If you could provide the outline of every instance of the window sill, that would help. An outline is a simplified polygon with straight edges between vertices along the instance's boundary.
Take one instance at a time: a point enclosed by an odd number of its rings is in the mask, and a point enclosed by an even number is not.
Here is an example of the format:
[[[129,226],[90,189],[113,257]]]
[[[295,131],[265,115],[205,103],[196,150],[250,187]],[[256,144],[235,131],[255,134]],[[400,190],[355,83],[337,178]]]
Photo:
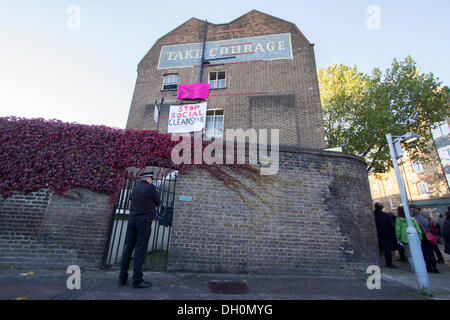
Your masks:
[[[210,88],[210,90],[220,90],[227,89],[227,87],[223,87],[219,88]]]
[[[219,139],[223,139],[223,136],[210,136],[206,137],[203,137],[203,140],[206,141],[212,141],[212,139],[216,140]]]

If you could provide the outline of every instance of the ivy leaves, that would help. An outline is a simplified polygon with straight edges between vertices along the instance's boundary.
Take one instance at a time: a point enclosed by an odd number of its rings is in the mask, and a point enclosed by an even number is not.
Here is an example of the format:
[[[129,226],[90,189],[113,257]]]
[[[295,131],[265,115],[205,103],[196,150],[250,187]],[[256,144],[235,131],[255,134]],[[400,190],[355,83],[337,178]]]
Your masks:
[[[113,194],[120,188],[126,169],[130,167],[141,168],[152,165],[157,166],[163,162],[170,165],[170,148],[177,143],[171,141],[170,135],[161,134],[148,130],[124,130],[111,128],[104,126],[92,126],[68,123],[56,120],[30,119],[11,117],[0,118],[0,192],[6,199],[13,190],[28,192],[36,191],[42,188],[48,188],[57,193],[63,193],[71,187],[81,187],[108,194]],[[154,147],[162,145],[166,146],[164,148]]]

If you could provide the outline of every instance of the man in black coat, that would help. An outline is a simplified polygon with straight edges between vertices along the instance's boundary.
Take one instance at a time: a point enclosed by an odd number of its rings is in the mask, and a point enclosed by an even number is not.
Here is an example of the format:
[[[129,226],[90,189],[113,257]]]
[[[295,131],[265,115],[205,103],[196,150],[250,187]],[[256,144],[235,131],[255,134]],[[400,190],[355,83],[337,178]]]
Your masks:
[[[447,211],[445,214],[446,219],[444,223],[443,232],[444,239],[445,243],[445,247],[444,251],[445,253],[450,255],[450,206],[447,207]]]
[[[138,288],[148,288],[152,284],[143,280],[143,275],[142,270],[150,237],[152,220],[155,216],[156,212],[156,207],[160,205],[160,196],[153,184],[153,172],[147,172],[140,175],[141,180],[133,189],[130,196],[131,203],[124,249],[122,254],[121,269],[119,279],[119,285],[122,286],[127,283],[130,260],[134,249],[134,255],[133,260],[134,264],[133,279],[133,287]]]
[[[374,214],[376,225],[377,232],[380,249],[383,249],[385,254],[386,266],[392,268],[396,268],[392,263],[392,250],[394,250],[395,232],[395,226],[392,225],[391,220],[388,214],[382,211],[383,207],[381,203],[377,202],[375,205],[375,209]]]

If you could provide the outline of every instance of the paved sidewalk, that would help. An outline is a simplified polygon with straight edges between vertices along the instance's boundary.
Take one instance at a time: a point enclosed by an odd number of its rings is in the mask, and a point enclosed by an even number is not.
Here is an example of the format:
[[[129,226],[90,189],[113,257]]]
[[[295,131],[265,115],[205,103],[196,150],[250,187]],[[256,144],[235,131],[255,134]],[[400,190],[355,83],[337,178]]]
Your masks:
[[[404,299],[427,299],[416,294],[417,290],[411,287],[409,283],[390,279],[396,275],[384,273],[382,277],[380,290],[368,290],[366,283],[366,278],[332,278],[279,275],[210,274],[146,272],[144,278],[153,282],[153,287],[146,289],[135,289],[130,285],[123,287],[118,287],[118,270],[89,270],[81,273],[81,289],[67,289],[66,282],[69,275],[66,270],[30,269],[2,268],[0,272],[0,299],[17,300],[15,299],[40,300],[151,300],[235,300],[305,300],[328,299],[332,300],[373,299],[395,300]],[[233,282],[248,288],[246,292],[232,294],[214,293],[212,284],[217,284],[217,281]],[[35,274],[26,274],[31,271]]]
[[[444,254],[445,264],[438,264],[439,274],[428,273],[433,295],[430,299],[417,294],[417,282],[414,273],[410,272],[408,263],[399,261],[398,253],[394,258],[394,263],[399,269],[382,268],[381,279],[381,289],[368,290],[365,274],[359,278],[315,277],[288,275],[226,274],[145,272],[144,278],[152,282],[153,287],[146,289],[135,289],[130,285],[118,287],[118,269],[106,270],[96,269],[81,271],[81,289],[68,289],[66,283],[69,276],[64,269],[19,269],[14,266],[0,266],[0,300],[14,300],[18,299],[37,300],[236,300],[362,300],[408,300],[423,299],[450,300],[450,255]]]
[[[440,300],[441,299],[450,300],[450,255],[444,253],[444,248],[441,243],[439,246],[444,258],[445,262],[444,264],[436,264],[439,271],[437,274],[432,273],[428,273],[429,280],[433,295],[432,299]],[[383,268],[382,275],[382,280],[401,284],[416,290],[418,289],[417,281],[414,273],[409,270],[409,264],[406,262],[400,262],[398,253],[395,254],[393,263],[398,269]],[[382,258],[382,263],[384,266],[384,255]]]
[[[433,296],[432,299],[441,299],[450,300],[450,264],[447,260],[446,264],[438,264],[439,274],[429,273],[428,274],[431,288]],[[417,281],[414,273],[410,271],[406,264],[399,262],[396,263],[394,262],[398,269],[394,269],[384,268],[382,274],[382,280],[393,282],[404,285],[410,288],[417,290],[418,288]]]

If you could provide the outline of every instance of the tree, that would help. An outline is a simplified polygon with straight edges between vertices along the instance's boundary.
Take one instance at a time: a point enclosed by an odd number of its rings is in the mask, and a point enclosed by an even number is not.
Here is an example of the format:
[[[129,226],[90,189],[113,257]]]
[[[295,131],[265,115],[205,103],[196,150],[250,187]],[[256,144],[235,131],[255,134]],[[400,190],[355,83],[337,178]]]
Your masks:
[[[449,116],[449,107],[450,90],[431,73],[425,74],[421,73],[414,60],[409,56],[402,61],[394,60],[390,68],[383,72],[377,68],[369,75],[359,72],[355,66],[351,67],[341,64],[334,64],[324,68],[319,68],[318,75],[323,110],[326,141],[328,147],[342,146],[344,151],[362,157],[366,160],[369,173],[383,173],[388,171],[392,166],[386,134],[390,133],[396,137],[412,131],[423,137],[415,143],[403,146],[409,153],[412,159],[424,159],[423,155],[429,152],[427,144],[431,137],[430,127]]]

